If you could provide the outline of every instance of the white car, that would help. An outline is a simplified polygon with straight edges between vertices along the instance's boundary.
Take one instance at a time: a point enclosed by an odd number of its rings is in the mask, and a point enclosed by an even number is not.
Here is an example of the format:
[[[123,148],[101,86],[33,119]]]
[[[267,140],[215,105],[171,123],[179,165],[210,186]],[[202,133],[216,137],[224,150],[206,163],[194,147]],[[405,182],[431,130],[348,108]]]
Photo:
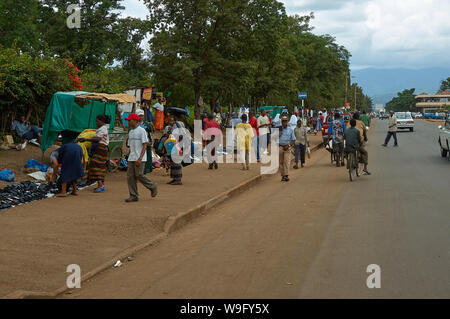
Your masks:
[[[445,126],[439,126],[439,142],[441,149],[441,153],[442,157],[446,157],[449,152],[450,152],[450,118],[448,118],[445,123]]]
[[[400,129],[408,129],[412,132],[414,129],[414,120],[410,112],[396,112],[395,115],[397,119],[397,128]]]

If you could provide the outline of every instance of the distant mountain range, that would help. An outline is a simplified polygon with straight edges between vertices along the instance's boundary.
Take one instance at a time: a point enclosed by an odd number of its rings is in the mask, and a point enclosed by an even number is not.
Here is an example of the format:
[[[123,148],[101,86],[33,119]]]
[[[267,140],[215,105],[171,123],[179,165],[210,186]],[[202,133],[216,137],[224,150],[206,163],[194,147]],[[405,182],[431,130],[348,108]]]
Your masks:
[[[371,96],[374,100],[374,104],[384,104],[388,102],[400,92],[405,89],[416,88],[415,94],[419,94],[424,92],[430,94],[434,94],[438,91],[442,80],[450,77],[450,68],[437,68],[415,69],[395,68],[397,69],[384,69],[368,68],[359,70],[352,71],[352,76],[356,76],[351,80],[362,87],[366,95]]]

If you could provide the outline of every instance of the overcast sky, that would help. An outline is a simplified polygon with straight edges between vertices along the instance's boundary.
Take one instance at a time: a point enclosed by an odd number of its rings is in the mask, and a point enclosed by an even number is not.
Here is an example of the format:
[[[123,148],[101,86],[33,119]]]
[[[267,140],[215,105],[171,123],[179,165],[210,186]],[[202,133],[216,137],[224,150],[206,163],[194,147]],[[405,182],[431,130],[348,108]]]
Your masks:
[[[450,67],[450,0],[282,0],[289,14],[305,14],[314,11],[315,17],[311,24],[315,27],[313,32],[317,34],[329,34],[336,37],[338,43],[343,45],[352,53],[351,64],[351,69],[358,69],[370,67],[385,68],[394,68],[398,67],[411,68],[436,67]],[[144,18],[148,12],[141,0],[124,0],[125,10],[126,15]]]

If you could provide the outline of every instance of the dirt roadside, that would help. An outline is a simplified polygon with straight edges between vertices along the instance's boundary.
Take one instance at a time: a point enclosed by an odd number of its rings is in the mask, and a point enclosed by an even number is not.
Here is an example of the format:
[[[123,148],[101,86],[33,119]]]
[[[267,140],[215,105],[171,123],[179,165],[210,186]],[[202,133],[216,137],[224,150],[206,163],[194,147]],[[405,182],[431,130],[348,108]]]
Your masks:
[[[107,176],[108,193],[94,194],[89,190],[81,192],[79,198],[52,199],[36,202],[0,212],[0,224],[3,230],[0,236],[1,245],[0,252],[0,296],[4,296],[18,290],[48,292],[59,288],[65,284],[67,265],[76,263],[81,266],[85,271],[89,271],[122,251],[135,246],[162,232],[167,218],[207,200],[259,174],[258,164],[253,164],[250,171],[241,172],[239,164],[222,164],[217,171],[208,171],[205,164],[188,166],[184,171],[184,186],[179,187],[166,185],[168,178],[163,171],[155,172],[149,176],[160,185],[158,198],[150,199],[150,194],[140,186],[143,196],[140,202],[127,205],[122,201],[128,196],[125,173],[118,173]],[[321,141],[320,135],[311,137],[312,145]]]

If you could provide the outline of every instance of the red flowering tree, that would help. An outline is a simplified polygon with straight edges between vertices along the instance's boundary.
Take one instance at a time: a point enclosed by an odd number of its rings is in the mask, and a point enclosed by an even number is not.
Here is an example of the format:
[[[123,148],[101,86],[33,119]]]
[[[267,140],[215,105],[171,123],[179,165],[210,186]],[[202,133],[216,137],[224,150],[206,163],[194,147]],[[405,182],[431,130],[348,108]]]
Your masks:
[[[63,59],[66,61],[66,68],[68,71],[67,75],[70,80],[72,84],[72,88],[81,91],[83,90],[83,86],[82,79],[80,76],[81,72],[74,64],[67,59]]]

